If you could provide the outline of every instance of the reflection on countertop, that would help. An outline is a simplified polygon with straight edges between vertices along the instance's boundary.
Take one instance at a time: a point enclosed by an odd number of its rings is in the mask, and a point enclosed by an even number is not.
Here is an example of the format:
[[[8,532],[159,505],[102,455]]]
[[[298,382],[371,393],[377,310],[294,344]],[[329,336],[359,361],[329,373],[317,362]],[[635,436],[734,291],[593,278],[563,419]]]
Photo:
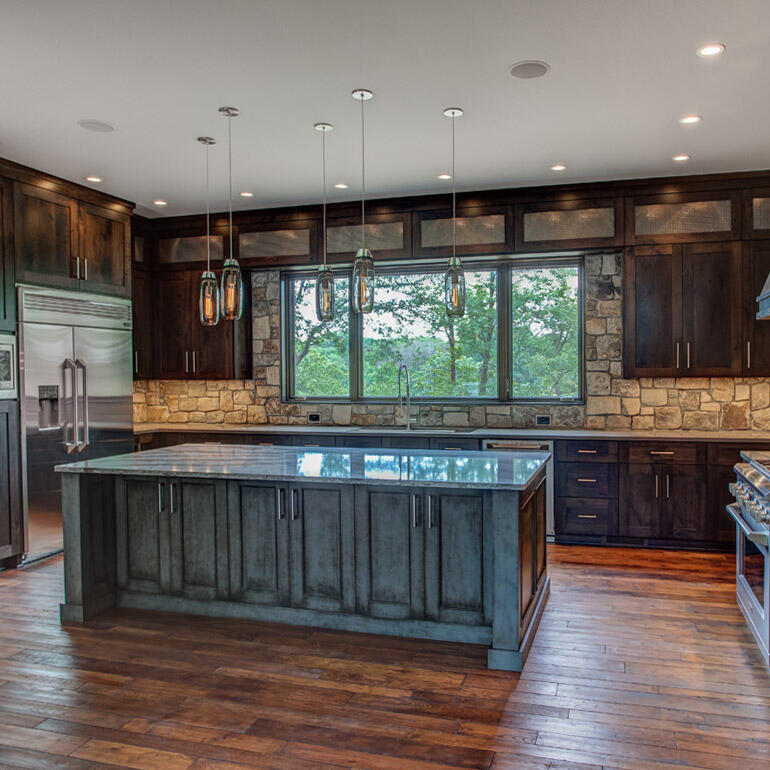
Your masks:
[[[547,461],[551,453],[542,451],[486,452],[393,449],[383,450],[340,448],[267,447],[211,444],[184,444],[176,446],[57,466],[56,470],[71,473],[203,477],[258,480],[302,481],[317,480],[350,483],[402,484],[518,490],[524,489]]]

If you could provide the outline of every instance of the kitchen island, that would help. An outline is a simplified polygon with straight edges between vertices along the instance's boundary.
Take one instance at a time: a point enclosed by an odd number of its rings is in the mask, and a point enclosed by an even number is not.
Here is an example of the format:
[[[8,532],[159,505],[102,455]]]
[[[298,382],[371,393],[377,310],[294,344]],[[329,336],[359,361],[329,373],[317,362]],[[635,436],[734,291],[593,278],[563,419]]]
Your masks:
[[[187,613],[487,645],[489,668],[521,670],[548,595],[545,541],[545,476],[549,452],[473,452],[246,446],[188,444],[61,466],[64,520],[65,602],[61,607],[62,621],[84,622],[115,606]]]

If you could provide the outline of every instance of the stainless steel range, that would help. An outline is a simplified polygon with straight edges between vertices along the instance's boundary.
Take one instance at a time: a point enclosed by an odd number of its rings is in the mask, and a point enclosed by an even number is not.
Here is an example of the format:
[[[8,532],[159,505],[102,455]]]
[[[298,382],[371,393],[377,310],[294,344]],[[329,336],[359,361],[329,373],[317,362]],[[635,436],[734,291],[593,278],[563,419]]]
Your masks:
[[[735,465],[737,480],[729,488],[737,502],[727,506],[727,510],[736,522],[736,591],[738,603],[755,637],[766,665],[770,665],[770,559],[768,555],[770,536],[770,452],[747,451],[740,454],[744,462]]]

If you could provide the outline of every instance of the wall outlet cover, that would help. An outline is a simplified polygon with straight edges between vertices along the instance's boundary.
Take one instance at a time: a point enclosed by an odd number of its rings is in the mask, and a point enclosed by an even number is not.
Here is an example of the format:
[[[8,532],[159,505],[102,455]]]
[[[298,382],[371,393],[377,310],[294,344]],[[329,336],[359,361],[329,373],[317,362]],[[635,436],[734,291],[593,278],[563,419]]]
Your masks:
[[[319,423],[320,421],[320,413],[309,413],[308,416],[308,422],[313,423]]]
[[[551,421],[550,415],[536,415],[536,424],[539,425],[546,426],[550,425]]]

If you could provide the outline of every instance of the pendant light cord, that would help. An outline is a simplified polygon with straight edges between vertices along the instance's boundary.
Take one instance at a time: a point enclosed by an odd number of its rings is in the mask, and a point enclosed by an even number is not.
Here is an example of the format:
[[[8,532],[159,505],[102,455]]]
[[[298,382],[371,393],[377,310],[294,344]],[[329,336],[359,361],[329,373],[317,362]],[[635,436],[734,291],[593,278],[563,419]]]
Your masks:
[[[209,144],[206,142],[205,151],[205,174],[206,196],[206,227],[207,249],[207,273],[210,272],[210,210],[209,165]]]
[[[362,249],[365,249],[365,196],[366,192],[365,183],[365,145],[364,98],[360,100],[361,106],[361,132],[362,180],[362,198],[361,202],[362,230]]]
[[[322,133],[322,180],[323,184],[322,195],[322,216],[323,238],[323,260],[324,268],[327,268],[327,249],[326,216],[326,204],[327,200],[326,185],[326,162],[325,139],[327,131],[323,129]]]
[[[231,130],[232,120],[232,114],[228,114],[228,154],[229,176],[229,247],[229,259],[233,260],[233,229],[232,206],[232,134]]]
[[[456,117],[453,113],[452,118],[452,207],[453,229],[453,260],[456,260],[456,185],[455,162],[455,121]]]

